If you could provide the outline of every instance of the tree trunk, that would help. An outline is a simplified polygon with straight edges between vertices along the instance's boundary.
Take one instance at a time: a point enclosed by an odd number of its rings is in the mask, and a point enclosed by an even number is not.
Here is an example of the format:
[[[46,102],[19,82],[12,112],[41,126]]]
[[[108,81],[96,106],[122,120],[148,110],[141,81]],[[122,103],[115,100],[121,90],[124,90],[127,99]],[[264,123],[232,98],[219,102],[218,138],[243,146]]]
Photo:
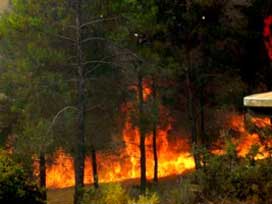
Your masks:
[[[204,85],[202,84],[201,83],[199,100],[200,104],[200,134],[202,142],[202,143],[206,148],[208,144],[208,138],[206,137],[205,130],[205,109],[204,92]]]
[[[191,75],[192,73],[191,55],[190,50],[187,50],[188,56],[187,55],[188,65],[188,69],[186,72],[186,84],[188,92],[188,105],[189,117],[191,128],[191,135],[194,161],[195,161],[195,165],[196,169],[199,169],[200,167],[199,155],[197,151],[197,131],[196,118],[196,114],[194,104],[194,97],[192,83]]]
[[[82,39],[82,31],[81,24],[82,26],[81,17],[81,0],[76,0],[76,37],[76,44],[77,60],[78,82],[78,112],[79,110],[78,117],[78,137],[74,139],[76,139],[75,165],[75,185],[74,204],[81,204],[83,197],[84,178],[85,152],[85,114],[86,110],[85,91],[85,86],[84,69],[82,61],[83,61],[82,47],[81,43]]]
[[[140,184],[141,192],[144,193],[146,188],[146,159],[145,140],[145,131],[143,121],[144,123],[144,107],[143,88],[143,78],[141,74],[142,73],[139,73],[138,78],[138,89],[139,105],[139,122],[140,140],[140,163],[141,169],[140,167],[141,172],[141,176],[140,180],[141,180]]]
[[[43,152],[40,153],[39,164],[39,169],[40,173],[39,171],[40,181],[40,186],[42,189],[42,198],[45,202],[47,200],[46,185],[46,164],[45,153]]]
[[[189,111],[191,127],[191,135],[192,139],[193,155],[195,163],[196,170],[200,168],[200,164],[198,151],[197,146],[197,133],[196,122],[195,111],[193,106],[193,102],[192,98],[189,97]]]
[[[153,179],[154,183],[158,183],[158,162],[157,147],[157,127],[155,123],[153,126],[153,145],[152,143],[153,147],[154,163],[154,177]]]
[[[92,151],[91,155],[92,157],[92,165],[93,175],[94,187],[97,188],[99,187],[98,172],[97,167],[96,152],[95,148],[93,148]]]
[[[158,163],[157,146],[157,118],[158,116],[156,115],[154,119],[153,126],[153,141],[152,145],[153,147],[154,165],[154,177],[153,179],[154,183],[158,183]],[[155,109],[157,115],[157,105],[156,103],[157,97],[157,89],[155,79],[153,78],[152,90],[153,92],[153,108]]]
[[[200,92],[199,98],[200,110],[200,134],[202,145],[205,149],[206,152],[209,147],[209,139],[207,134],[206,136],[205,127],[205,104],[204,89],[204,85],[205,84],[201,83],[199,92]],[[207,169],[207,160],[205,152],[202,152],[202,154],[200,158],[199,158],[201,161],[201,166],[204,170],[205,172]]]

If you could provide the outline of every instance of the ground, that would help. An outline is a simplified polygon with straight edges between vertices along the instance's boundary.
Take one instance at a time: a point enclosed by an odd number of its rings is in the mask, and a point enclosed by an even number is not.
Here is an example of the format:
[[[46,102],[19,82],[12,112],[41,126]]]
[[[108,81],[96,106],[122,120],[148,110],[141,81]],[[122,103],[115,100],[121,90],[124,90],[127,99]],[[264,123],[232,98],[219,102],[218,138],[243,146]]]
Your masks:
[[[3,10],[7,8],[8,4],[8,0],[0,0],[0,12]]]
[[[70,188],[56,189],[49,189],[48,192],[48,204],[73,204],[74,187],[68,187]],[[178,176],[170,176],[163,178],[162,177],[159,181],[159,187],[160,191],[169,191],[170,188],[174,186],[179,186],[179,182],[182,177],[181,175],[176,175]],[[137,179],[132,179],[128,180],[121,182],[122,186],[126,188],[124,189],[130,189],[139,185],[139,180]],[[152,185],[150,180],[149,184],[149,188],[151,184]]]
[[[73,202],[73,197],[74,191],[72,186],[71,188],[57,189],[52,189],[48,190],[48,204],[72,204]]]

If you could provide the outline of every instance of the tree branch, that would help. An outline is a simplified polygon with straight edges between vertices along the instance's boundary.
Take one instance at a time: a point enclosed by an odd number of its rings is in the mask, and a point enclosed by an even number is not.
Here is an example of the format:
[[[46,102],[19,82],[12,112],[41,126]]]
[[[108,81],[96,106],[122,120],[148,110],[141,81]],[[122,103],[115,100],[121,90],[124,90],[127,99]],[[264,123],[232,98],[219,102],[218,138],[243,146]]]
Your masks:
[[[115,20],[119,18],[117,17],[111,17],[105,18],[101,17],[103,18],[98,18],[82,24],[80,27],[82,28],[87,26],[102,22]]]
[[[77,108],[73,106],[67,106],[65,107],[58,112],[54,117],[48,129],[48,134],[51,129],[52,129],[58,118],[62,113],[69,109],[72,109],[78,111],[78,108]]]
[[[102,105],[100,104],[93,106],[87,109],[86,112],[92,111],[92,110],[96,109],[100,108],[98,109],[103,109]]]
[[[66,40],[70,41],[74,43],[77,42],[75,40],[69,37],[57,34],[56,37]]]
[[[96,40],[101,41],[108,41],[108,39],[101,37],[88,37],[90,38],[86,38],[81,41],[81,43],[86,43],[87,42]]]

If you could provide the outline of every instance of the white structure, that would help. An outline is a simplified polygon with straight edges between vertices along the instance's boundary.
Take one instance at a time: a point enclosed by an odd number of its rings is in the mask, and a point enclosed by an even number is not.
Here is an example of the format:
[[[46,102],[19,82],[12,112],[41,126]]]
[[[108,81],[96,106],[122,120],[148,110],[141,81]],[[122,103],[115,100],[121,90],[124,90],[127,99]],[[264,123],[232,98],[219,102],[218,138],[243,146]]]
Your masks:
[[[244,97],[244,101],[243,102],[245,107],[260,108],[272,108],[272,92],[268,92],[264,93],[261,93],[248,96]]]

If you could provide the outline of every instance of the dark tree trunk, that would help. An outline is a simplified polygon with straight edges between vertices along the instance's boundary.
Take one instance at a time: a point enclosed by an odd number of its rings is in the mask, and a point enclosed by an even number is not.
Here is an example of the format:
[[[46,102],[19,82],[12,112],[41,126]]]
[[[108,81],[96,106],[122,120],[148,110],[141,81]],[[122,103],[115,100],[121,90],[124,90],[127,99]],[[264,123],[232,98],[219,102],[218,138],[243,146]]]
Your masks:
[[[83,197],[84,178],[85,148],[85,114],[86,110],[85,91],[85,86],[84,69],[83,65],[82,40],[82,29],[81,24],[82,26],[81,17],[81,0],[76,0],[75,4],[76,20],[76,43],[77,61],[78,83],[78,112],[79,110],[78,117],[78,137],[74,140],[76,140],[76,144],[75,161],[74,159],[75,167],[75,185],[74,204],[81,204]]]
[[[99,187],[98,172],[97,167],[96,152],[96,151],[93,147],[91,155],[92,157],[92,165],[93,175],[94,187],[97,188]]]
[[[191,135],[193,151],[193,155],[195,163],[196,170],[200,168],[200,164],[198,151],[197,136],[197,131],[196,122],[195,111],[193,106],[193,102],[189,97],[189,111],[191,127]]]
[[[154,177],[153,179],[154,183],[158,183],[158,163],[157,146],[157,116],[158,118],[157,114],[154,119],[153,126],[153,141],[152,145],[153,147],[154,165]],[[152,90],[153,100],[153,108],[156,109],[156,115],[157,113],[157,106],[156,102],[157,98],[157,89],[155,79],[153,78]]]
[[[202,145],[205,149],[205,151],[209,148],[209,140],[208,136],[205,131],[205,104],[204,89],[204,85],[202,82],[200,85],[200,86],[199,105],[200,103],[200,134]],[[207,169],[207,160],[205,152],[204,155],[203,152],[200,158],[199,158],[201,161],[201,168],[205,169],[203,170],[206,171]]]
[[[200,104],[200,134],[202,142],[202,143],[206,148],[208,144],[208,138],[206,137],[205,128],[205,109],[204,92],[204,85],[202,84],[201,83],[200,92],[199,100]]]
[[[40,153],[39,164],[39,169],[40,173],[39,171],[40,181],[40,186],[42,189],[42,198],[45,202],[47,200],[46,185],[46,162],[45,153],[43,152]]]
[[[144,120],[144,107],[143,88],[143,78],[141,74],[142,73],[139,73],[138,78],[138,86],[139,108],[139,122],[140,140],[140,163],[141,169],[140,167],[141,175],[141,179],[140,177],[141,182],[140,183],[140,187],[142,192],[145,192],[146,186],[146,158],[145,141],[145,137]]]
[[[194,105],[194,97],[193,86],[191,76],[192,72],[192,68],[191,55],[190,50],[187,50],[188,56],[187,55],[188,65],[188,69],[186,72],[186,84],[188,92],[188,105],[189,117],[191,128],[191,138],[193,151],[193,155],[196,169],[199,169],[200,167],[200,163],[199,156],[197,148],[197,130],[196,117],[196,113]]]
[[[157,128],[156,124],[154,124],[153,129],[153,145],[152,143],[153,147],[154,163],[154,177],[153,179],[154,183],[158,183],[158,162],[157,147]]]

